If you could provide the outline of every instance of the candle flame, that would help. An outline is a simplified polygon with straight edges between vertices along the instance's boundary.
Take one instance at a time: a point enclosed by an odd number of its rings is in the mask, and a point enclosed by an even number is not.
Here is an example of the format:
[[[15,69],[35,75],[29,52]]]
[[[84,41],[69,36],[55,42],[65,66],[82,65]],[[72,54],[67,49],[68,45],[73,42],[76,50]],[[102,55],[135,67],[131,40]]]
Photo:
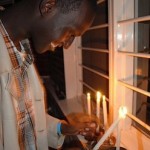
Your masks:
[[[97,92],[96,96],[97,94],[97,100],[99,100],[100,102],[101,97],[101,93],[99,92]]]
[[[122,105],[119,109],[119,116],[124,119],[126,117],[127,113],[127,108],[123,106]]]
[[[87,93],[87,99],[90,99],[91,95],[90,97],[90,93]]]
[[[103,102],[106,98],[105,95],[103,95]]]

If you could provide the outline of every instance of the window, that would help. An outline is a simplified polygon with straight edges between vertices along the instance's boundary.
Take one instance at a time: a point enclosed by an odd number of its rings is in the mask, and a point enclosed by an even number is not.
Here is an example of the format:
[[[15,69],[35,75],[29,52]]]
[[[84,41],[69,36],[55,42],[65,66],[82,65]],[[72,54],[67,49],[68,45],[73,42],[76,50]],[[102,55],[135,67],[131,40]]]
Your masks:
[[[115,68],[116,72],[116,80],[117,80],[120,88],[116,89],[116,93],[120,92],[123,94],[119,94],[122,102],[119,103],[127,106],[131,114],[135,116],[141,121],[146,124],[144,126],[150,125],[149,116],[150,103],[149,98],[150,94],[149,83],[149,62],[150,54],[149,56],[150,48],[150,0],[143,0],[142,2],[137,0],[133,1],[125,0],[117,3],[114,9],[119,9],[120,13],[116,13],[116,18],[114,14],[114,19],[116,19],[115,30],[114,35],[116,35],[113,40],[116,40],[115,47],[115,56],[116,54],[115,60],[116,64]],[[133,120],[131,124],[150,137],[150,131],[149,131],[138,123]],[[116,99],[119,100],[119,97]],[[124,94],[124,99],[123,97]]]
[[[98,2],[98,9],[96,17],[91,27],[82,37],[82,48],[81,46],[82,52],[82,64],[79,65],[82,67],[83,74],[82,81],[81,81],[83,85],[83,93],[85,94],[88,92],[90,92],[94,100],[95,96],[95,92],[99,90],[102,94],[106,96],[108,101],[109,97],[109,43],[109,34],[108,15],[108,1],[102,0]]]
[[[82,46],[79,48],[82,49],[82,62],[80,65],[82,69],[83,73],[83,78],[81,82],[83,86],[83,93],[85,94],[90,91],[94,95],[96,90],[101,90],[107,97],[109,109],[109,118],[110,124],[118,115],[118,111],[119,107],[123,105],[127,107],[128,111],[128,116],[125,121],[122,132],[122,144],[129,150],[147,149],[149,147],[150,127],[150,82],[149,78],[150,74],[150,1],[148,0],[99,0],[98,5],[99,9],[95,20],[92,27],[82,36]],[[141,142],[143,144],[138,144]]]

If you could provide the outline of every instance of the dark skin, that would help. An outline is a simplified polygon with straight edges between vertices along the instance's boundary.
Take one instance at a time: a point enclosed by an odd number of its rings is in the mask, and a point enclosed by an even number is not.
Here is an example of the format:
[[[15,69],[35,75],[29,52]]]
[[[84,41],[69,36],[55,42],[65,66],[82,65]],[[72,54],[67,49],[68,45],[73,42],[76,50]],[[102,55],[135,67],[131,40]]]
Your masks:
[[[39,5],[41,0],[23,0],[10,8],[5,10],[4,12],[0,14],[0,17],[5,27],[11,38],[16,46],[19,44],[19,41],[28,38],[32,40],[34,48],[38,53],[42,53],[50,49],[54,50],[58,46],[62,46],[67,49],[71,44],[76,36],[82,35],[90,26],[94,18],[95,14],[90,7],[86,0],[83,1],[78,11],[73,11],[68,14],[62,14],[59,9],[55,5],[55,0],[43,0],[40,6],[40,12],[39,9]],[[67,135],[75,135],[80,134],[84,136],[89,136],[93,137],[95,132],[96,127],[95,123],[90,121],[86,123],[69,124],[62,123],[62,134]]]

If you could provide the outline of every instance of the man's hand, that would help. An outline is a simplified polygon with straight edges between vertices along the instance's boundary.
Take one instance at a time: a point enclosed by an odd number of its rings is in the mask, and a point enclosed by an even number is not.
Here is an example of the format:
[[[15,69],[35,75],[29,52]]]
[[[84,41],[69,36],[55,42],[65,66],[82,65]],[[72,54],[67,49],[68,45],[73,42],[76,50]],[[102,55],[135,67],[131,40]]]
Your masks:
[[[96,129],[97,125],[96,122],[87,122],[83,123],[77,122],[76,124],[72,124],[62,123],[62,129],[61,127],[62,131],[62,134],[67,135],[81,135],[85,137],[85,139],[89,140],[94,138],[95,137]]]
[[[99,122],[96,117],[89,116],[85,114],[71,114],[68,116],[67,117],[69,121],[69,124],[65,123],[62,123],[62,128],[61,126],[62,132],[62,134],[67,135],[80,135],[84,136],[85,139],[89,141],[93,140],[96,136],[96,129],[99,123]]]

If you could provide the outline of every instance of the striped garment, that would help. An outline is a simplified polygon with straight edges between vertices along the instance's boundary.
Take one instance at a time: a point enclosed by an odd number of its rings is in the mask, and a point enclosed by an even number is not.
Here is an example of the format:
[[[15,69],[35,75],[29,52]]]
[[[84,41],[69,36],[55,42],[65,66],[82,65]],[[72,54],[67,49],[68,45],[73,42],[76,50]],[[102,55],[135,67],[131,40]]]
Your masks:
[[[1,21],[0,22],[0,31],[3,36],[5,42],[7,47],[11,62],[12,62],[12,72],[10,73],[10,77],[7,89],[10,93],[15,99],[13,102],[15,107],[16,112],[17,124],[18,134],[18,138],[20,149],[21,150],[36,150],[36,137],[34,127],[34,112],[32,103],[30,86],[27,71],[29,65],[33,63],[33,57],[31,51],[30,46],[26,44],[25,46],[26,50],[23,54],[19,52],[10,38]]]

